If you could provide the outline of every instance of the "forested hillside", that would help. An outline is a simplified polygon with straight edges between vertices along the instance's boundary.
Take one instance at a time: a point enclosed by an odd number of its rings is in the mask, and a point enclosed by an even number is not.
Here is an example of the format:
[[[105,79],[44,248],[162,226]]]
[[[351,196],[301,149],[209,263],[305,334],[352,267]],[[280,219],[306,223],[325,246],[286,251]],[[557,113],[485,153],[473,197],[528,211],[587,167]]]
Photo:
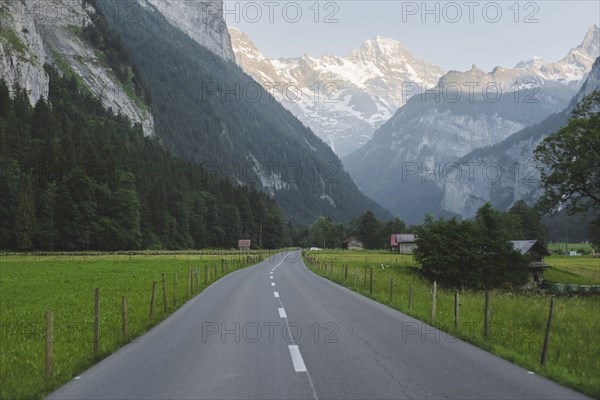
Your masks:
[[[348,221],[370,209],[381,219],[392,217],[388,212],[361,193],[343,168],[338,156],[258,84],[233,63],[224,60],[196,42],[168,22],[160,12],[147,3],[137,9],[133,21],[124,21],[121,14],[115,12],[115,2],[97,1],[99,8],[104,11],[109,25],[121,38],[130,53],[151,96],[156,134],[174,154],[210,170],[239,184],[259,187],[273,197],[292,222],[309,224],[321,216],[327,216],[337,221]]]
[[[57,72],[47,67],[52,84],[48,101],[41,100],[32,108],[24,91],[18,88],[12,99],[4,82],[0,81],[0,203],[0,248],[11,249],[81,250],[86,249],[106,250],[160,248],[233,247],[240,238],[252,239],[256,245],[261,237],[264,247],[278,247],[286,244],[284,219],[273,200],[257,190],[234,186],[230,181],[216,179],[201,168],[175,158],[156,138],[144,137],[141,125],[132,126],[128,119],[105,110],[100,101],[81,89],[74,76],[60,77]]]

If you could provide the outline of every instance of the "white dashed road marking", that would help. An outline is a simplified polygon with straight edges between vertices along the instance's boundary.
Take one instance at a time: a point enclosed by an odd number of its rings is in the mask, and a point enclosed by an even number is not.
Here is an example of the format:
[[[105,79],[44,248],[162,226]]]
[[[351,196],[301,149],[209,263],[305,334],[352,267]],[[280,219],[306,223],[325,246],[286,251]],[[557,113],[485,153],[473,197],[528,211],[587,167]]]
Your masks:
[[[289,350],[292,360],[295,372],[305,372],[307,376],[310,386],[313,392],[313,398],[317,400],[318,398],[311,375],[308,371],[301,354],[299,347],[295,344],[293,338],[292,340],[292,344],[288,346]],[[274,297],[277,298],[280,306],[278,310],[280,318],[285,319],[286,325],[288,332],[290,338],[292,338],[289,325],[289,323],[286,312],[280,299],[279,292],[275,291],[274,293]],[[287,256],[287,252],[286,254],[278,264],[271,270],[270,275],[270,280],[273,280],[274,278],[273,274],[277,269],[285,260]],[[272,287],[276,286],[275,282],[271,282]]]
[[[293,364],[296,372],[306,372],[307,370],[299,349],[297,345],[288,345]]]

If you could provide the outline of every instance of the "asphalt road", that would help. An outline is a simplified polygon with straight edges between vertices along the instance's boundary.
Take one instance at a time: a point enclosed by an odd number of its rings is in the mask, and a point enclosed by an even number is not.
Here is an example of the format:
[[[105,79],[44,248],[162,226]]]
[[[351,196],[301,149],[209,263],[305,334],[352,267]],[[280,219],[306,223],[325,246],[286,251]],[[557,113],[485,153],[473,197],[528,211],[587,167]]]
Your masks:
[[[124,347],[50,395],[50,399],[421,399],[570,399],[584,396],[445,334],[423,323],[319,277],[308,270],[299,258],[299,252],[276,255],[256,265],[233,273],[215,283],[136,341]]]

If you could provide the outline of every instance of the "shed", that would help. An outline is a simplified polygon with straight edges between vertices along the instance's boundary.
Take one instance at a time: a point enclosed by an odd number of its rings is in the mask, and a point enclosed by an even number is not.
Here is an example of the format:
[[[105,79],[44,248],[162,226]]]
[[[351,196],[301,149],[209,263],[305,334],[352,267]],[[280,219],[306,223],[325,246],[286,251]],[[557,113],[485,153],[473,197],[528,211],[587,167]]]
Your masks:
[[[354,250],[360,250],[364,249],[364,243],[357,238],[355,237],[351,237],[347,239],[343,241],[342,240],[341,246],[343,249]]]
[[[549,268],[551,266],[543,261],[545,256],[549,256],[550,252],[537,240],[520,240],[516,241],[511,241],[515,250],[519,251],[522,254],[529,258],[530,262],[529,266],[530,278],[528,286],[536,288],[543,282],[543,271]]]
[[[397,251],[400,254],[412,254],[417,247],[416,238],[415,234],[392,234],[390,241],[391,247],[393,251]]]

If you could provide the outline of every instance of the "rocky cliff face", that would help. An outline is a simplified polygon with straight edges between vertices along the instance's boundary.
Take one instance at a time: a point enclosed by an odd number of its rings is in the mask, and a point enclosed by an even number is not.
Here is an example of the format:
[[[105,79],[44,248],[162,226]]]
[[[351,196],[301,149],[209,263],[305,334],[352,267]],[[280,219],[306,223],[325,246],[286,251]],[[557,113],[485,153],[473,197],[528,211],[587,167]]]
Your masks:
[[[377,129],[395,113],[408,97],[434,86],[444,72],[441,68],[416,58],[400,43],[380,36],[365,42],[358,49],[343,57],[328,55],[318,58],[305,55],[299,58],[281,59],[267,59],[244,33],[236,29],[230,29],[236,59],[241,68],[258,82],[282,104],[311,129],[340,156],[345,156],[366,143]],[[411,84],[410,93],[404,90],[405,84]]]
[[[33,13],[28,10],[25,1],[8,1],[0,4],[0,74],[10,88],[17,84],[26,90],[31,103],[35,104],[39,99],[48,97],[49,83],[48,77],[44,70],[44,65],[46,61],[46,57],[43,38],[38,30],[38,26]]]
[[[163,0],[139,0],[142,5],[152,5],[174,26],[178,28],[195,41],[221,57],[228,61],[235,62],[235,56],[232,47],[231,39],[223,16],[223,0],[195,0],[191,1]]]
[[[87,44],[80,36],[81,29],[92,23],[90,17],[95,12],[93,8],[82,1],[62,0],[43,0],[32,2],[25,0],[15,0],[2,3],[0,10],[3,29],[0,38],[0,57],[1,75],[11,86],[17,83],[26,90],[32,104],[43,98],[47,98],[49,89],[48,77],[44,70],[44,64],[48,63],[57,67],[62,72],[74,72],[89,90],[98,97],[106,108],[110,108],[126,116],[134,123],[140,123],[147,135],[153,134],[154,128],[153,118],[147,107],[140,101],[129,95],[110,69],[104,63],[96,50]]]

